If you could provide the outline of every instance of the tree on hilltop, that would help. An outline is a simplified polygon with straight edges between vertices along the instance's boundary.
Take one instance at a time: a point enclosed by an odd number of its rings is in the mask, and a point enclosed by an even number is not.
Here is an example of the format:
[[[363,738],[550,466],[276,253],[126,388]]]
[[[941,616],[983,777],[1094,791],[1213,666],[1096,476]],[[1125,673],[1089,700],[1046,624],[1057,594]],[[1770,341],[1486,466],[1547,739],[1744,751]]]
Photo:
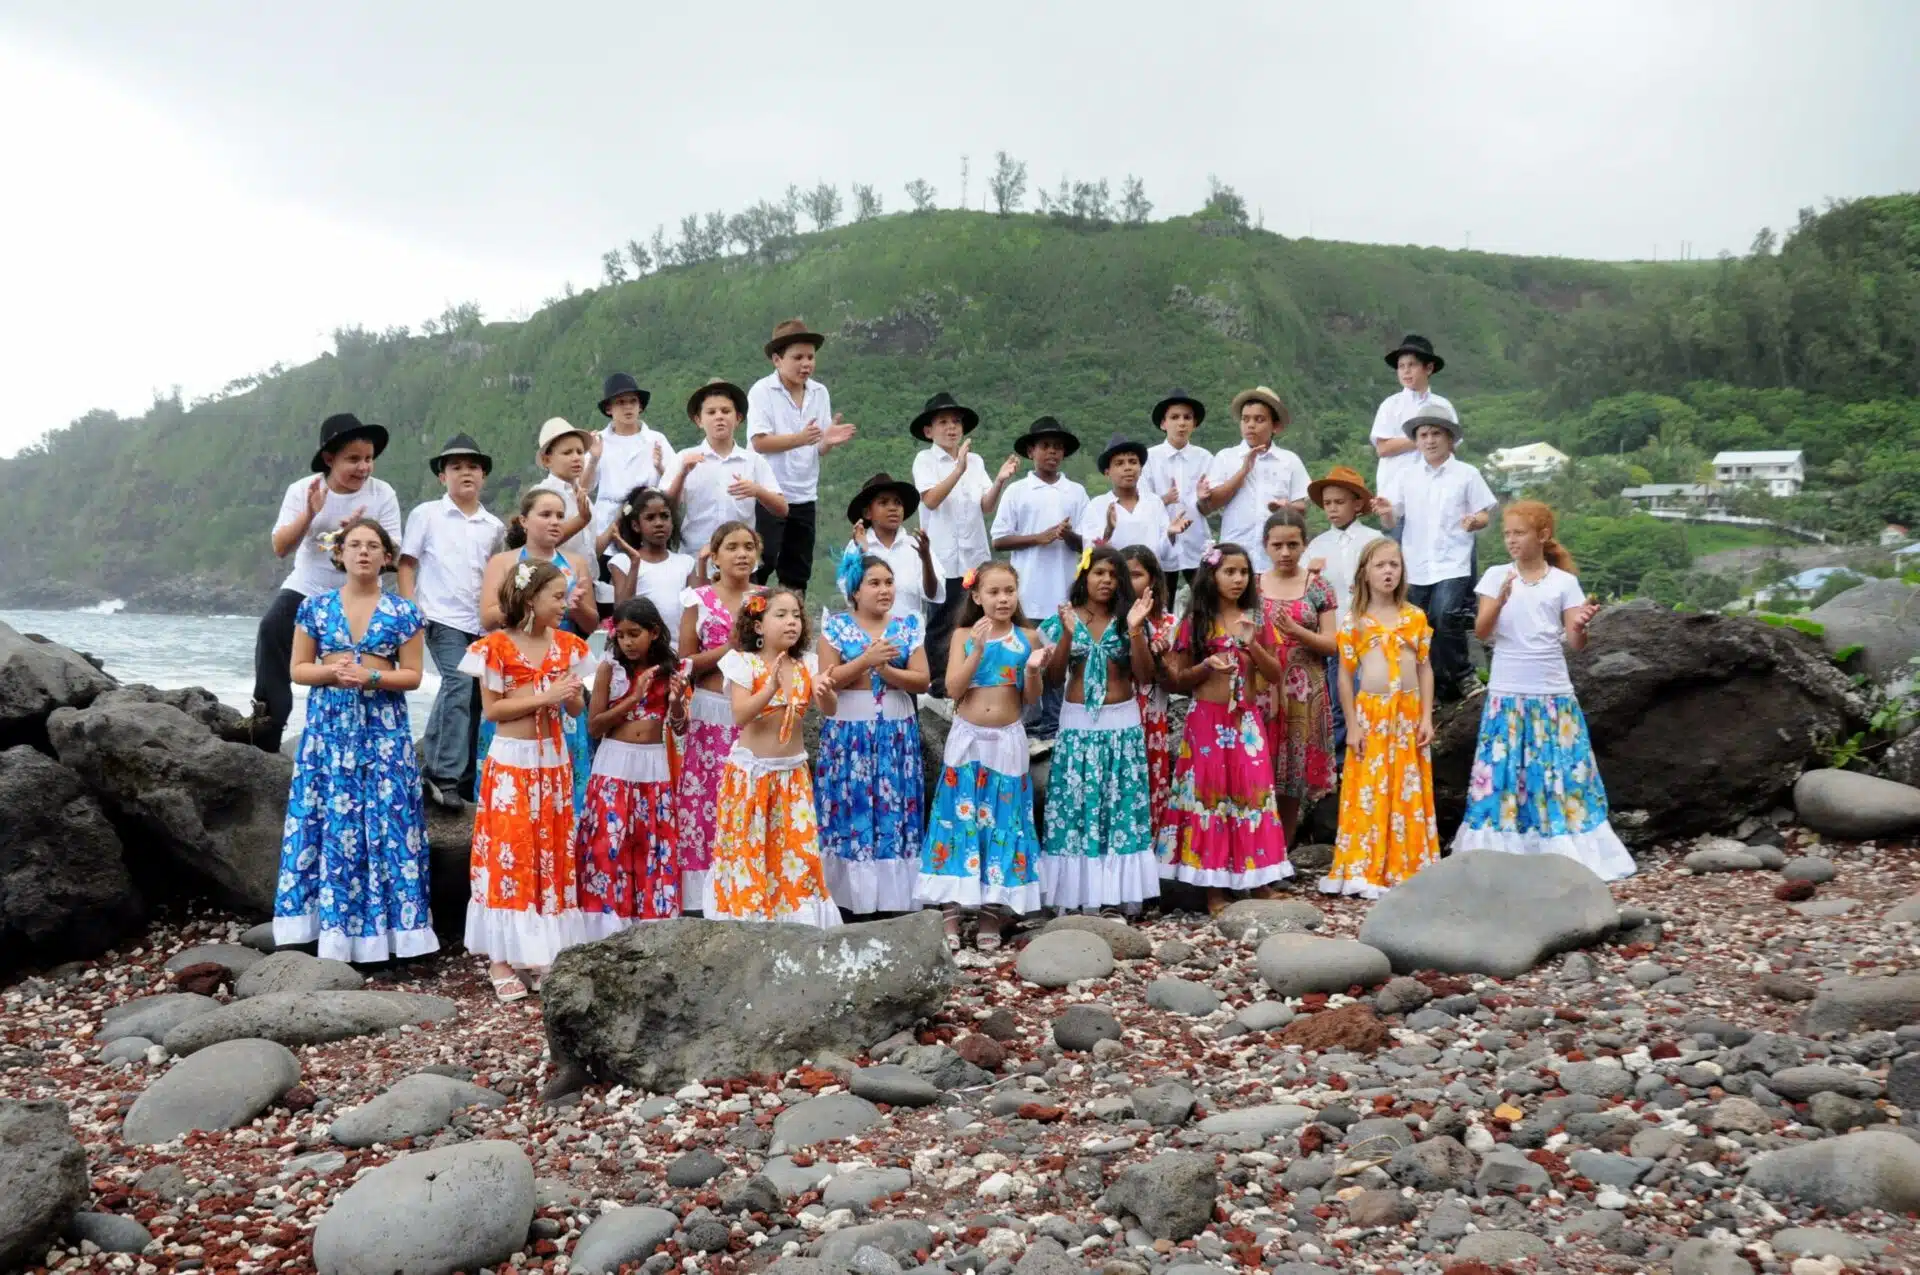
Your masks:
[[[989,180],[990,190],[998,215],[1004,217],[1018,210],[1024,198],[1028,179],[1027,166],[1024,161],[1015,161],[1004,151],[997,151],[995,158],[995,169]]]
[[[855,200],[854,221],[865,222],[878,217],[882,211],[882,201],[880,196],[871,184],[854,184],[853,189]]]
[[[933,207],[935,197],[937,193],[936,188],[923,179],[917,178],[905,185],[905,190],[913,204],[915,213],[925,213]]]
[[[1146,197],[1143,180],[1129,174],[1123,183],[1122,216],[1126,224],[1136,226],[1147,224],[1153,205]]]
[[[816,231],[826,230],[836,224],[843,207],[841,197],[836,187],[825,182],[821,182],[803,197],[804,207]]]
[[[653,267],[653,258],[646,246],[636,239],[629,239],[626,246],[626,252],[636,276],[645,275]]]
[[[1230,185],[1223,182],[1215,175],[1209,173],[1208,180],[1209,189],[1207,202],[1201,210],[1202,214],[1226,222],[1237,231],[1245,231],[1249,225],[1248,211],[1243,197]]]
[[[603,272],[606,283],[610,286],[616,286],[627,281],[628,277],[622,253],[618,250],[610,250],[603,255]]]

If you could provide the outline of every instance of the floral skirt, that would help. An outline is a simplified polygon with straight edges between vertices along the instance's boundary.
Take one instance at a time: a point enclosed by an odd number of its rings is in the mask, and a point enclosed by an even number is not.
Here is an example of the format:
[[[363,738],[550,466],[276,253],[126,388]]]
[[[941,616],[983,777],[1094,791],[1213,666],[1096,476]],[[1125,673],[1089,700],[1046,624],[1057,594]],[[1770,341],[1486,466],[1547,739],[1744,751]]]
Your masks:
[[[1165,827],[1174,763],[1166,692],[1156,687],[1152,691],[1138,695],[1142,729],[1145,742],[1152,828],[1157,842],[1160,831]]]
[[[551,741],[495,737],[481,771],[470,859],[470,894],[464,940],[469,951],[518,967],[544,970],[565,947],[599,937],[580,907],[571,762],[562,746]]]
[[[321,958],[367,963],[429,954],[440,946],[431,925],[428,888],[429,854],[418,772],[402,695],[319,687],[309,696],[307,726],[301,738],[288,798],[274,908],[273,933],[278,945],[317,943]]]
[[[1633,875],[1635,860],[1608,823],[1609,803],[1594,757],[1583,714],[1574,695],[1521,695],[1488,693],[1485,702],[1469,786],[1467,814],[1452,844],[1455,851],[1490,850],[1521,854],[1556,854],[1578,860],[1608,882]]]
[[[1043,902],[1037,864],[1041,852],[1034,826],[1034,791],[1030,775],[1027,734],[1019,721],[1003,727],[981,727],[956,716],[950,730],[921,855],[916,899],[925,904],[950,904],[973,909],[996,905],[1020,914],[1037,911]]]
[[[637,744],[604,738],[596,751],[587,789],[587,810],[579,834],[580,904],[601,934],[611,934],[635,922],[672,918],[681,915],[681,884],[671,776],[666,744]]]
[[[916,717],[867,720],[829,719],[822,725],[814,778],[822,862],[833,900],[853,914],[913,911],[923,819],[924,783],[920,733]]]
[[[813,789],[805,755],[762,759],[737,744],[725,762],[718,802],[719,811],[714,856],[702,896],[703,913],[707,919],[797,923],[829,928],[842,924],[840,913],[828,894],[820,858]]]
[[[1158,862],[1155,858],[1145,740],[1137,704],[1132,699],[1103,707],[1095,718],[1084,705],[1064,703],[1052,755],[1047,789],[1045,845],[1038,864],[1044,906],[1067,910],[1138,904],[1159,894]]]
[[[1275,806],[1266,729],[1255,711],[1196,699],[1191,702],[1174,774],[1166,827],[1160,831],[1158,849],[1162,876],[1199,886],[1246,890],[1293,876]]]
[[[1283,685],[1271,692],[1278,705],[1269,718],[1270,745],[1273,758],[1276,796],[1308,804],[1335,790],[1336,778],[1333,751],[1333,725],[1323,660],[1316,656],[1308,662],[1296,663],[1286,669]]]
[[[1433,802],[1430,754],[1417,739],[1422,713],[1420,692],[1409,689],[1391,693],[1358,692],[1354,698],[1354,718],[1347,724],[1348,748],[1341,786],[1339,822],[1332,865],[1320,884],[1321,892],[1376,898],[1440,856]],[[1356,746],[1356,733],[1364,726],[1364,736]]]
[[[738,736],[729,698],[723,693],[696,689],[692,693],[675,810],[678,849],[681,867],[683,908],[700,907],[714,855],[714,844],[718,828],[718,800],[726,761]]]

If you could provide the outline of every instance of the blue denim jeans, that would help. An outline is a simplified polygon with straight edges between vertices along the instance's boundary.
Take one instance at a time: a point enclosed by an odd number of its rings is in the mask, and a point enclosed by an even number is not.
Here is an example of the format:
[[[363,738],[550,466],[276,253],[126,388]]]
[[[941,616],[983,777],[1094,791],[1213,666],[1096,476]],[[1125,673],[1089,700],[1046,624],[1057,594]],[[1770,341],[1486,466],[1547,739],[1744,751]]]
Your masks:
[[[472,768],[474,727],[473,702],[476,680],[458,670],[460,661],[477,637],[436,622],[427,622],[425,640],[428,653],[441,680],[420,747],[419,765],[422,775],[445,788],[457,787]]]
[[[1434,631],[1431,653],[1436,701],[1453,702],[1463,697],[1469,680],[1473,678],[1467,639],[1477,607],[1472,576],[1463,576],[1440,581],[1430,585],[1414,585],[1409,588],[1408,601],[1424,610]]]

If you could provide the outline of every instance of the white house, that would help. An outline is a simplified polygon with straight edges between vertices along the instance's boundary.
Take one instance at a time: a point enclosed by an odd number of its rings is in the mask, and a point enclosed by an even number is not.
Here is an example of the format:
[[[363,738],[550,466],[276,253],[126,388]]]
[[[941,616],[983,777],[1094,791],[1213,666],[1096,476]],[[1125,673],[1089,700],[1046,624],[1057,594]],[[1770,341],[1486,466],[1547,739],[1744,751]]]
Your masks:
[[[1515,487],[1549,478],[1567,464],[1569,457],[1548,443],[1538,442],[1510,448],[1497,449],[1488,456],[1488,465],[1504,486]]]
[[[1715,482],[1721,485],[1759,487],[1774,497],[1791,497],[1799,494],[1805,482],[1804,452],[1798,450],[1772,451],[1728,451],[1717,454],[1712,460]]]
[[[1710,484],[1646,484],[1623,488],[1619,496],[1638,508],[1657,513],[1688,513],[1717,512],[1725,506],[1720,493]]]
[[[1879,545],[1888,549],[1908,543],[1910,536],[1908,528],[1895,524],[1886,524],[1879,536]]]

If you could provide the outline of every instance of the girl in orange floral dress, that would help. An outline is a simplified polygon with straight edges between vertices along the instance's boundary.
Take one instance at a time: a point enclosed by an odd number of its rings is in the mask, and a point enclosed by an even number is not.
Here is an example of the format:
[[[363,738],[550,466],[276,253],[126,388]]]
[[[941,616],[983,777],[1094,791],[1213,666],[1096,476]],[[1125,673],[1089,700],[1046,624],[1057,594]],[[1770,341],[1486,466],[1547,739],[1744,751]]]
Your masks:
[[[468,950],[490,958],[489,979],[502,1002],[525,998],[528,988],[516,970],[532,972],[535,985],[561,949],[594,937],[579,904],[572,766],[564,733],[565,723],[585,711],[585,683],[593,662],[585,641],[558,628],[567,606],[569,579],[554,563],[527,560],[510,567],[501,583],[498,600],[505,625],[470,646],[459,671],[480,680],[484,717],[498,727],[480,777],[470,867],[471,892],[464,938]]]
[[[718,822],[712,866],[706,879],[702,908],[707,919],[797,923],[829,928],[843,923],[828,891],[821,860],[813,788],[800,725],[811,702],[830,715],[838,706],[831,680],[819,677],[802,598],[789,588],[755,591],[744,601],[734,626],[736,648],[719,661],[740,733],[726,760],[718,798]]]
[[[1340,677],[1338,691],[1346,717],[1348,748],[1342,779],[1339,823],[1332,866],[1319,885],[1322,892],[1376,898],[1439,857],[1429,749],[1433,733],[1434,678],[1429,656],[1432,630],[1423,612],[1407,602],[1407,580],[1400,546],[1388,538],[1367,544],[1359,559],[1352,610],[1339,632]]]

